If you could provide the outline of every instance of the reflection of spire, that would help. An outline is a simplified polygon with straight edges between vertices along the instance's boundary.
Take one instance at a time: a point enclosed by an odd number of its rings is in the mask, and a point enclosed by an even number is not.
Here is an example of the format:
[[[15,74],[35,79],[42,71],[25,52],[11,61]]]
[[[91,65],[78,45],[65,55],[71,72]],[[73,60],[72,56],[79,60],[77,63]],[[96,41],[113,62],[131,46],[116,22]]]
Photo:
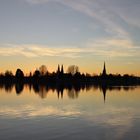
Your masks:
[[[63,99],[63,90],[65,89],[61,88],[61,99]]]
[[[106,86],[102,86],[102,88],[104,99],[104,104],[106,100]]]
[[[105,63],[104,61],[104,66],[102,75],[105,76],[106,74],[106,68]]]
[[[57,95],[59,100],[59,90],[57,90]]]
[[[57,90],[57,95],[59,100],[60,95],[61,93],[61,98],[63,98],[63,87],[58,87]]]

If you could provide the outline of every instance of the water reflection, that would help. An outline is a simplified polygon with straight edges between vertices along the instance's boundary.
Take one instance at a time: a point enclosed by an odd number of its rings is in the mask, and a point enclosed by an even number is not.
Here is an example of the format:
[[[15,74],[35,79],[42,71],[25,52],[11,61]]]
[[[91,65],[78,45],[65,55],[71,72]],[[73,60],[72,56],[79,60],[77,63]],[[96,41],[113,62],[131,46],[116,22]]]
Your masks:
[[[115,140],[128,139],[139,139],[140,116],[139,109],[140,104],[139,100],[140,94],[139,95],[140,87],[126,87],[120,86],[110,87],[106,85],[96,86],[98,85],[87,85],[77,86],[77,85],[65,87],[62,85],[38,85],[28,84],[24,85],[20,83],[16,85],[0,85],[0,91],[1,95],[0,102],[0,125],[1,123],[0,132],[0,138],[7,140],[15,139],[13,140],[35,139],[33,140],[40,139],[45,140],[47,135],[47,139],[71,139],[77,139],[84,140],[88,138],[88,140],[98,139],[101,140],[106,140],[111,139]],[[20,129],[22,125],[24,129]],[[45,98],[47,100],[41,100]],[[11,93],[13,94],[6,94]],[[77,99],[79,100],[72,100]]]
[[[106,100],[106,97],[107,91],[111,91],[114,90],[119,91],[123,90],[126,91],[133,90],[138,86],[108,86],[104,84],[105,85],[83,85],[70,85],[66,87],[65,87],[62,85],[47,85],[31,84],[25,84],[20,83],[16,84],[0,84],[0,90],[4,89],[7,93],[9,93],[13,90],[15,90],[17,95],[21,95],[25,88],[29,90],[29,91],[33,91],[34,93],[39,95],[42,99],[47,97],[47,95],[50,91],[54,93],[55,91],[57,94],[58,99],[63,99],[64,90],[66,90],[67,95],[70,99],[74,99],[78,98],[81,91],[85,91],[88,92],[89,90],[93,90],[94,92],[99,89],[102,93],[103,94],[104,104]]]

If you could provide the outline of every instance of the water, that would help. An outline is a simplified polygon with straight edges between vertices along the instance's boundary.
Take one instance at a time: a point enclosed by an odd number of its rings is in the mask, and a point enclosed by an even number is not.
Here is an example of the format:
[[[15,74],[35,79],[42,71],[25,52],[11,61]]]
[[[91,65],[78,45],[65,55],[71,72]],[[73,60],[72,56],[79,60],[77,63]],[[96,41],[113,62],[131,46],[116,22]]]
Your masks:
[[[78,140],[76,139],[85,140],[85,139],[90,140],[139,140],[140,138],[139,130],[140,126],[140,113],[139,109],[140,105],[140,87],[114,87],[104,90],[97,87],[89,87],[85,89],[72,90],[65,89],[58,93],[58,91],[54,89],[46,89],[45,87],[41,87],[37,90],[33,89],[33,88],[26,85],[22,91],[18,92],[16,91],[14,86],[10,87],[12,88],[2,87],[0,89],[0,140],[31,140],[29,139],[38,140],[60,140],[64,139],[69,140]]]

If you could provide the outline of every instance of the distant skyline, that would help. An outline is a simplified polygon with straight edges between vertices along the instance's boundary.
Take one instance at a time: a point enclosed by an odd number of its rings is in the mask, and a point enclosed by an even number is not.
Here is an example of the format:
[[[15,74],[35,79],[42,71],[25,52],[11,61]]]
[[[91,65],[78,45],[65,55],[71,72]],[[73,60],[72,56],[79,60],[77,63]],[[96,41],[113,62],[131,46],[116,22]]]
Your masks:
[[[73,64],[79,66],[80,72],[86,72],[91,74],[95,73],[97,74],[102,73],[104,61],[106,62],[107,73],[117,73],[124,74],[126,73],[140,76],[140,4],[140,0],[0,0],[0,72],[4,72],[7,70],[11,70],[15,72],[17,68],[21,68],[26,74],[38,68],[43,64],[47,66],[48,71],[52,72],[57,69],[58,64],[63,64],[65,72],[68,66]]]

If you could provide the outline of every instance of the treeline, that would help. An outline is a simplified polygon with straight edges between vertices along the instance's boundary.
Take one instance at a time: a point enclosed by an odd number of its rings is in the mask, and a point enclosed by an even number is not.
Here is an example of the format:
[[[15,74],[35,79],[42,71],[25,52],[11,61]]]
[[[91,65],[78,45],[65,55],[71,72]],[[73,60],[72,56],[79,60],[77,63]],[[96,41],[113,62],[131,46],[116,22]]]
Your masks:
[[[89,74],[80,73],[79,68],[78,66],[72,65],[68,67],[67,72],[64,72],[63,64],[60,68],[59,64],[56,72],[54,72],[50,73],[47,69],[45,65],[42,65],[41,67],[28,75],[25,75],[23,71],[21,69],[17,69],[15,74],[14,74],[10,71],[6,71],[5,74],[0,74],[0,84],[15,84],[19,83],[24,84],[30,84],[34,85],[37,84],[57,86],[62,85],[66,87],[68,86],[77,85],[119,85],[117,86],[124,85],[140,85],[140,77],[130,75],[126,74],[124,75],[116,74],[118,75],[110,74],[106,74],[105,67],[104,65],[104,69],[102,74],[94,76]]]

